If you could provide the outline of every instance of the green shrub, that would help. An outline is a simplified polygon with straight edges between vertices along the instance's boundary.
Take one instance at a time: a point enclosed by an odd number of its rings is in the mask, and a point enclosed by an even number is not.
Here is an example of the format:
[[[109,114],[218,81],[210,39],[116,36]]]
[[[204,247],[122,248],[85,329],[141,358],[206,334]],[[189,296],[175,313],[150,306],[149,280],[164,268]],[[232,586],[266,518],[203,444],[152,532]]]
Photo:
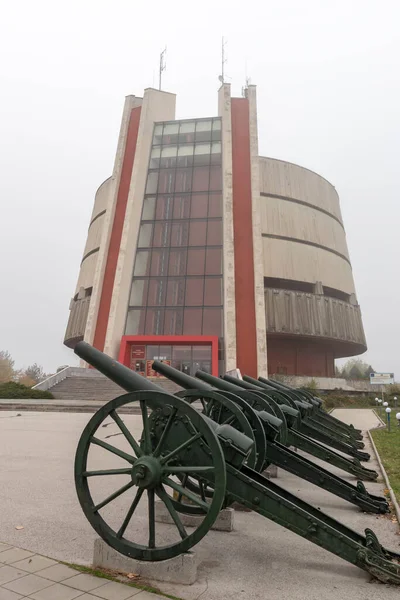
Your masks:
[[[374,397],[362,396],[361,395],[353,396],[341,395],[328,394],[320,396],[323,401],[324,408],[328,410],[334,408],[376,408],[376,403]]]
[[[8,382],[4,383],[0,383],[0,398],[7,399],[52,399],[53,397],[52,393],[48,391],[38,390],[33,389],[22,384],[17,382]]]

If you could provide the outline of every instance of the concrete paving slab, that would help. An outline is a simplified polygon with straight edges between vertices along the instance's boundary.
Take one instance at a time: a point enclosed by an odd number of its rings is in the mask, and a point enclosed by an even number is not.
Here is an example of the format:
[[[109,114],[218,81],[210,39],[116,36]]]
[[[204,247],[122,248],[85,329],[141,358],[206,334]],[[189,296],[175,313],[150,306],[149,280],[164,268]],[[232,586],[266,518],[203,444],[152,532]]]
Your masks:
[[[21,594],[25,596],[31,595],[43,589],[52,585],[50,581],[39,576],[34,574],[30,574],[13,581],[3,585],[4,588],[14,591]]]
[[[106,580],[93,576],[89,574],[85,574],[81,573],[74,576],[63,581],[63,585],[65,585],[82,591],[89,592],[101,587],[105,585],[107,582]]]
[[[0,567],[0,586],[14,580],[18,579],[26,575],[26,572],[21,569],[15,567],[10,565],[6,566]]]
[[[57,561],[38,555],[34,555],[18,562],[13,563],[13,567],[21,569],[28,572],[33,573],[40,571],[46,568],[57,564]]]
[[[24,597],[23,596],[14,592],[10,590],[7,590],[3,588],[0,588],[0,600],[20,600]]]
[[[74,600],[75,598],[82,597],[82,591],[68,587],[63,584],[56,583],[36,593],[30,595],[30,600]]]
[[[49,567],[39,571],[39,575],[54,582],[60,582],[70,578],[76,575],[76,571],[68,566],[61,564],[56,564],[56,565]]]
[[[95,590],[94,594],[98,597],[105,600],[127,600],[134,595],[134,591],[132,587],[129,587],[123,584],[115,582],[110,582],[103,586],[99,589]]]
[[[0,553],[0,563],[6,564],[10,564],[27,558],[33,556],[33,552],[31,552],[18,548],[11,548]]]

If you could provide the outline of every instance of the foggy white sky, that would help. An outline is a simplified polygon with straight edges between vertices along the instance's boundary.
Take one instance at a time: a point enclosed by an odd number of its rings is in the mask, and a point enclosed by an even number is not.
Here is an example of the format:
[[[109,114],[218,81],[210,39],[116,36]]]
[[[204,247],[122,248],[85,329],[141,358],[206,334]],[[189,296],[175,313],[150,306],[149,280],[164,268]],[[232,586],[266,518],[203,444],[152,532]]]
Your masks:
[[[168,47],[163,89],[177,94],[177,118],[216,115],[221,36],[228,38],[226,74],[231,77],[232,92],[239,96],[247,74],[258,87],[259,142],[260,154],[291,161],[316,171],[333,183],[339,192],[350,253],[369,349],[364,357],[376,370],[393,371],[400,378],[399,264],[399,228],[400,50],[399,31],[400,5],[397,0],[279,0],[201,2],[118,0],[2,0],[0,7],[1,96],[0,125],[0,258],[0,349],[10,350],[19,368],[36,361],[49,373],[62,364],[75,364],[73,352],[62,345],[70,301],[76,283],[95,192],[100,183],[111,174],[124,98],[127,94],[141,95],[144,88],[157,85],[158,56],[165,43]]]

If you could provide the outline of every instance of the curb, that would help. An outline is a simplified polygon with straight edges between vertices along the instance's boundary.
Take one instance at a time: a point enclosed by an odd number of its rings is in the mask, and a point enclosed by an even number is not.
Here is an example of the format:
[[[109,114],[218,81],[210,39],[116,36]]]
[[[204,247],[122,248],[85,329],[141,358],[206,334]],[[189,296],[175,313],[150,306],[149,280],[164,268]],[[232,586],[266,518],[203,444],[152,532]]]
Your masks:
[[[375,409],[372,409],[373,412],[377,418],[385,428],[387,425],[379,415]]]
[[[373,439],[371,435],[370,431],[367,431],[368,435],[375,454],[386,485],[386,487],[389,491],[390,498],[393,504],[399,527],[400,527],[400,507],[396,497],[391,487],[390,482],[384,467],[382,463],[378,452]]]

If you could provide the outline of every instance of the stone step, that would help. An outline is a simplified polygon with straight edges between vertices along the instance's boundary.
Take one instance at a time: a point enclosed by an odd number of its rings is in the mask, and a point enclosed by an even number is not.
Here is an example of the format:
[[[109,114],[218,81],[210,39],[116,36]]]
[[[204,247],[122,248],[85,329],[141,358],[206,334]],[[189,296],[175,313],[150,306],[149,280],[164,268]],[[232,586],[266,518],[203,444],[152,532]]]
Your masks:
[[[109,401],[127,392],[104,376],[89,377],[77,376],[70,376],[61,381],[50,389],[55,399],[68,400]],[[172,382],[166,379],[158,379],[154,382],[158,385],[165,391],[172,394],[182,389]]]

